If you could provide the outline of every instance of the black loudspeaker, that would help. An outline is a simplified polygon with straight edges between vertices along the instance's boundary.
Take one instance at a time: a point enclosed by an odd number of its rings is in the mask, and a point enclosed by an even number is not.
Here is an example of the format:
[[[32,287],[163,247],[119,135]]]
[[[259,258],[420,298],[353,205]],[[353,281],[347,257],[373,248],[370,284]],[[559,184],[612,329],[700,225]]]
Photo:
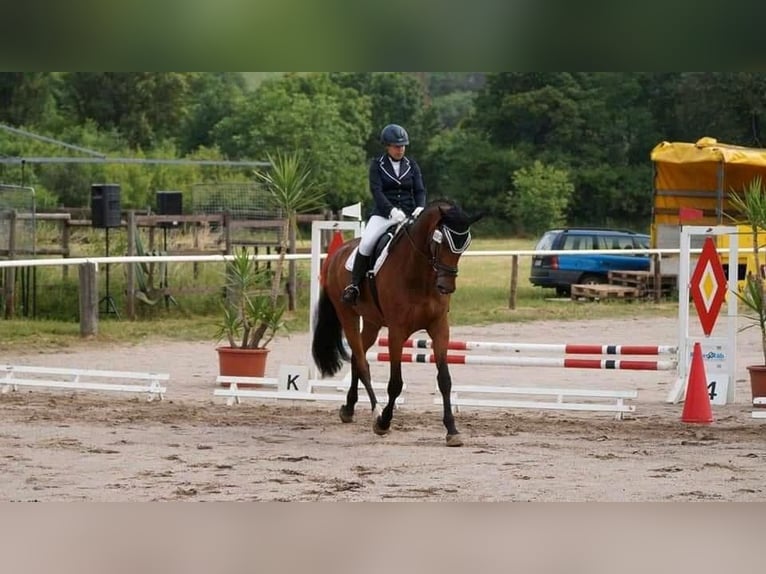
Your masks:
[[[178,191],[156,191],[156,212],[160,215],[182,215],[182,192]]]
[[[92,227],[97,228],[106,228],[119,227],[121,222],[120,186],[115,184],[93,184],[91,187],[91,213]]]

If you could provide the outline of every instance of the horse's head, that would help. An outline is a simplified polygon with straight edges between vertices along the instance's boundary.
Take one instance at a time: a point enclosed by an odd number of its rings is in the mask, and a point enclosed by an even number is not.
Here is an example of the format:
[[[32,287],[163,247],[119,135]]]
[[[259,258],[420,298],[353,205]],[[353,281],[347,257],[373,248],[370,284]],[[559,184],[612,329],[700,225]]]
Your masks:
[[[429,231],[428,246],[429,262],[436,272],[436,287],[440,294],[445,295],[453,293],[456,288],[455,278],[458,274],[458,261],[463,253],[467,250],[471,242],[470,226],[481,218],[482,214],[470,216],[454,203],[446,200],[437,200],[429,205],[424,211],[419,218]]]

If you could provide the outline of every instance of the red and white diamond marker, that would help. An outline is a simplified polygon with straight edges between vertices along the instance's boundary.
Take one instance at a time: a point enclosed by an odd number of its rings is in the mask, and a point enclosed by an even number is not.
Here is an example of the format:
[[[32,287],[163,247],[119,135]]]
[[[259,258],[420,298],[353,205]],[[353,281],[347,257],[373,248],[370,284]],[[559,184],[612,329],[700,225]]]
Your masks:
[[[690,280],[690,291],[701,324],[706,337],[711,334],[726,296],[727,284],[727,279],[719,258],[714,241],[711,237],[706,237],[701,254]]]

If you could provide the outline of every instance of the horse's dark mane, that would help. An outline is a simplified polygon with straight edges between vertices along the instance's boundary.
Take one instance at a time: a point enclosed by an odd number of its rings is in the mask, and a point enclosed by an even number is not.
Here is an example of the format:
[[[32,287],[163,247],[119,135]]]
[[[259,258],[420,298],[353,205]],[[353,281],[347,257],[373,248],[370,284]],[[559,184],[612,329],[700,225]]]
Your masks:
[[[443,198],[438,198],[430,201],[427,207],[436,206],[440,206],[445,204],[451,208],[458,207],[456,203],[452,199],[441,197]]]

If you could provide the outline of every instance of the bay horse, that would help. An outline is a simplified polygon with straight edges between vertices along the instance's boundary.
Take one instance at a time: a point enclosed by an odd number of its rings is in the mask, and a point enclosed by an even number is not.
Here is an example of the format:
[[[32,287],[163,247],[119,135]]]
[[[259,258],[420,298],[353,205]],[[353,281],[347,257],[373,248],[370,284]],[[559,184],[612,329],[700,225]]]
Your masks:
[[[340,418],[344,423],[352,422],[358,395],[358,381],[362,382],[369,396],[373,415],[373,431],[380,436],[390,431],[395,401],[401,392],[403,384],[401,362],[403,343],[416,331],[425,329],[432,340],[432,349],[436,362],[438,386],[443,399],[443,423],[447,430],[447,446],[461,446],[462,442],[454,420],[451,405],[451,379],[447,362],[447,347],[449,339],[448,314],[451,294],[455,291],[459,259],[471,242],[470,226],[483,215],[469,216],[452,201],[441,199],[430,203],[415,220],[407,220],[392,241],[386,261],[374,278],[374,292],[367,276],[362,283],[357,303],[353,306],[342,302],[341,295],[350,278],[350,273],[345,267],[346,260],[358,244],[359,238],[347,241],[325,260],[324,281],[315,313],[312,353],[315,362],[322,376],[332,376],[341,369],[344,361],[351,360],[351,382],[344,405],[340,409]],[[387,388],[388,402],[381,412],[372,386],[366,352],[376,342],[380,328],[388,327],[390,372]],[[350,359],[343,341],[344,334],[351,352]]]

